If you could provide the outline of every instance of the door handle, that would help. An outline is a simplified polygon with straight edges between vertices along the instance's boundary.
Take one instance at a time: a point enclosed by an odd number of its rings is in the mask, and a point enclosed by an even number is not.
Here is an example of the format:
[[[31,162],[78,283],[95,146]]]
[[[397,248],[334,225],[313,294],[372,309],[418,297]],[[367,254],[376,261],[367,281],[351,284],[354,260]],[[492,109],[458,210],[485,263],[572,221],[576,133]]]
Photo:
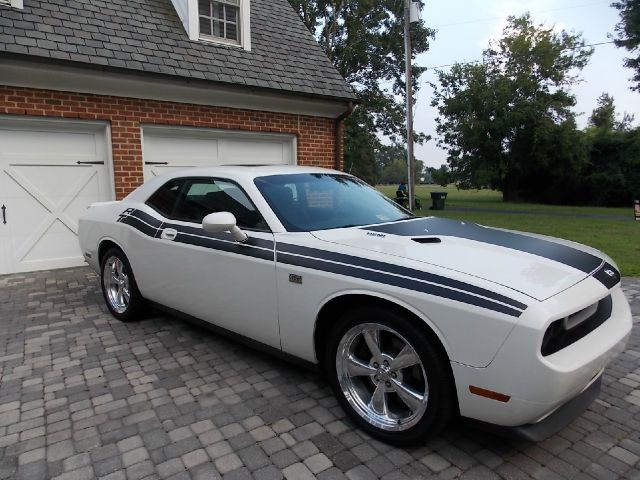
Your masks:
[[[173,241],[176,237],[178,233],[177,230],[171,228],[167,228],[162,231],[161,235],[161,239]]]
[[[1,208],[2,212],[3,224],[7,224],[6,217],[6,206],[3,204]]]

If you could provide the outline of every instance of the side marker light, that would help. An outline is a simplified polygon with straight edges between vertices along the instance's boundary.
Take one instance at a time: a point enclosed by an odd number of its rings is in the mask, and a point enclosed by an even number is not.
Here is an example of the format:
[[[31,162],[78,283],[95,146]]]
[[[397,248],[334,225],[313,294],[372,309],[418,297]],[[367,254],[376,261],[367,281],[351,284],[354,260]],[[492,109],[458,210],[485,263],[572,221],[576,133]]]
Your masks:
[[[508,395],[503,394],[471,385],[469,387],[469,391],[473,394],[494,400],[505,403],[509,401],[511,397]]]

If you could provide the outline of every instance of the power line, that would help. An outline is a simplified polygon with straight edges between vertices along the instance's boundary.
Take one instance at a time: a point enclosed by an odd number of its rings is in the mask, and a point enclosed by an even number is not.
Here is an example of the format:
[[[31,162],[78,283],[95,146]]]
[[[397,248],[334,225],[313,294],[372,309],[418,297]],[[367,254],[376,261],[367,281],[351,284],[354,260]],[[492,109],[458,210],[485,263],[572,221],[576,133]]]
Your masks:
[[[448,64],[441,65],[430,67],[424,67],[430,70],[438,69],[440,68],[451,67],[455,65],[465,65],[478,63],[482,63],[482,60],[471,60],[473,61],[460,62],[456,62]]]
[[[471,60],[473,61],[460,62],[456,62],[448,64],[438,65],[440,66],[425,67],[431,70],[442,68],[449,67],[456,65],[465,65],[478,63],[482,63],[482,60]],[[607,41],[605,42],[600,42],[589,44],[583,45],[578,47],[570,48],[566,48],[562,50],[573,50],[585,48],[593,47],[615,43],[615,41]]]
[[[499,16],[495,17],[489,17],[478,19],[468,20],[457,22],[438,25],[431,27],[436,29],[454,26],[464,25],[478,23],[490,21],[503,19],[505,16]],[[574,9],[583,8],[596,5],[606,4],[611,3],[608,1],[599,1],[590,3],[565,7],[561,7],[530,12],[529,13],[535,14],[552,12],[557,11]]]

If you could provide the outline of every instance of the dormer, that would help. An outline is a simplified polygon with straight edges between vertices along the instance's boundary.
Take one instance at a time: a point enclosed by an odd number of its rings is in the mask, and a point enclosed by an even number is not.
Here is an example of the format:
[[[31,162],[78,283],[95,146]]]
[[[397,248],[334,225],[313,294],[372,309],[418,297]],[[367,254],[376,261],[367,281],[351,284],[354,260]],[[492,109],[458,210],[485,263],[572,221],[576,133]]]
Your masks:
[[[23,0],[0,0],[0,6],[4,5],[9,6],[15,8],[22,9],[23,7]]]
[[[251,51],[250,18],[250,0],[172,0],[173,5],[188,35],[190,40],[220,44],[230,46],[235,46]]]

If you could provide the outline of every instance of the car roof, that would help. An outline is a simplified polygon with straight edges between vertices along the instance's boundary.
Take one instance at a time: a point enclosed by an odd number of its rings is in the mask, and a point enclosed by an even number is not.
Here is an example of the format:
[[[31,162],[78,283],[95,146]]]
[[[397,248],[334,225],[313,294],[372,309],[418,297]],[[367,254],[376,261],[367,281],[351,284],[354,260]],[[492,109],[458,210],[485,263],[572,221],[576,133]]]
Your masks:
[[[220,165],[218,166],[192,167],[171,171],[153,178],[147,181],[127,196],[127,200],[134,201],[143,201],[161,186],[168,181],[174,178],[187,177],[219,177],[237,181],[241,183],[252,183],[255,178],[264,176],[313,173],[336,174],[347,175],[340,171],[317,167],[290,165]]]
[[[345,172],[318,167],[290,165],[221,165],[217,166],[193,167],[187,169],[171,172],[171,176],[183,176],[187,174],[190,176],[213,176],[230,175],[237,178],[238,176],[249,177],[253,178],[262,176],[288,174],[313,173],[335,173],[340,174]]]

